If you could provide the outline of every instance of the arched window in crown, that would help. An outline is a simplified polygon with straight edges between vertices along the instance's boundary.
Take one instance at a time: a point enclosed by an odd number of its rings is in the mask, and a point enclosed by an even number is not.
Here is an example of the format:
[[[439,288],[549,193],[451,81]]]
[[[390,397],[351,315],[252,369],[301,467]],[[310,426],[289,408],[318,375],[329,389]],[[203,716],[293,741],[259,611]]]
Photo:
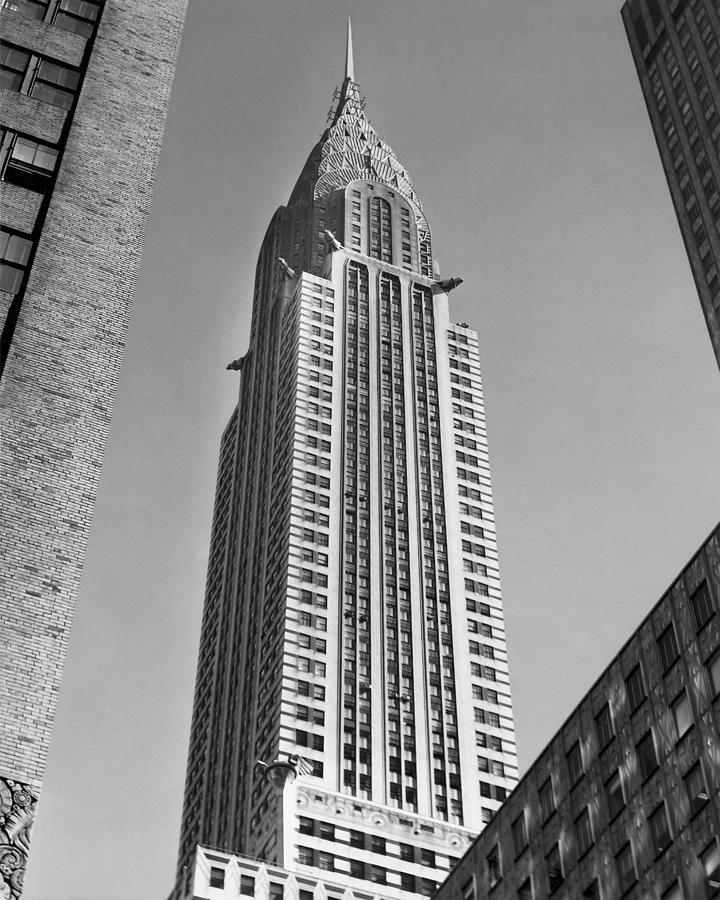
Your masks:
[[[392,242],[391,211],[390,204],[382,198],[375,197],[370,201],[369,256],[387,262],[392,262]]]

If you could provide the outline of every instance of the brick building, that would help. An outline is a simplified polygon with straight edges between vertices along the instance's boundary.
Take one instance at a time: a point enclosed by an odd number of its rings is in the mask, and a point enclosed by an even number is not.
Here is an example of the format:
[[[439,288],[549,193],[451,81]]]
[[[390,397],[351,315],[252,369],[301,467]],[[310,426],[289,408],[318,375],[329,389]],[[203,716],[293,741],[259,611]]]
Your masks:
[[[0,327],[0,588],[0,896],[20,896],[32,820],[40,789],[71,622],[103,456],[173,77],[186,0],[139,3],[123,0],[1,0],[0,5]]]
[[[579,704],[435,896],[435,900],[530,900],[595,898],[599,900],[693,900],[720,895],[720,553],[720,529],[718,525]]]

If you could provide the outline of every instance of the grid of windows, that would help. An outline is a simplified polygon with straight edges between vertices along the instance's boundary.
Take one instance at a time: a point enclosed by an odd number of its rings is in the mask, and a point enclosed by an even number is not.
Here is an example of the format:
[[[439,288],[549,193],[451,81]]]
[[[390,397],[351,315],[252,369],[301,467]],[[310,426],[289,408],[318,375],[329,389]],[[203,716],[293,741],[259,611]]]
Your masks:
[[[448,571],[448,559],[441,449],[434,311],[431,291],[427,287],[412,284],[412,328],[414,363],[414,386],[417,432],[418,477],[422,523],[422,573],[426,618],[427,656],[430,679],[431,730],[434,774],[434,815],[459,824],[463,823],[463,804],[460,792],[455,673]]]
[[[343,575],[344,586],[342,632],[343,660],[343,787],[347,792],[369,799],[372,793],[371,720],[372,689],[370,678],[370,639],[371,619],[369,586],[370,582],[369,453],[369,322],[368,271],[366,266],[353,261],[347,269],[345,332],[345,461],[343,477],[344,516]]]

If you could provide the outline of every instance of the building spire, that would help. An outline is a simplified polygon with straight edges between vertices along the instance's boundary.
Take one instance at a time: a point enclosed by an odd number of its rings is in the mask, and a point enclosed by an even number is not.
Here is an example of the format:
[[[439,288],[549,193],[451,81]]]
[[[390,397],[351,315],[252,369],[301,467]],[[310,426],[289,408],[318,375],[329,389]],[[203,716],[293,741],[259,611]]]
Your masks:
[[[345,79],[349,79],[354,82],[355,81],[354,70],[353,48],[352,41],[352,30],[350,17],[348,17],[347,28],[346,48],[345,69]]]

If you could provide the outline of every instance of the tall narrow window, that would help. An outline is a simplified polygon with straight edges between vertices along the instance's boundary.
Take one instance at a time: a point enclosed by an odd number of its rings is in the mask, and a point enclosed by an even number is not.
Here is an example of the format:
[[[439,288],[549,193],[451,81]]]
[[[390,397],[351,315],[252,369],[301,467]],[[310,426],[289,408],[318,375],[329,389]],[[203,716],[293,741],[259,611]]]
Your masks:
[[[576,742],[569,750],[566,757],[571,785],[575,785],[583,774],[582,754],[579,742]]]
[[[552,893],[560,887],[564,880],[564,876],[559,846],[556,843],[546,857],[548,876],[549,893]]]
[[[636,752],[643,780],[647,779],[658,767],[657,759],[652,732],[648,731],[636,746]]]
[[[552,814],[555,810],[554,798],[552,784],[552,779],[550,776],[541,786],[538,791],[540,803],[541,817],[542,822],[545,822]]]
[[[370,202],[369,256],[388,262],[392,262],[392,232],[390,204],[382,198],[374,197]]]
[[[502,879],[501,871],[499,847],[496,843],[491,850],[487,858],[489,887],[492,888]]]
[[[18,294],[29,258],[32,245],[32,241],[28,236],[0,227],[0,291],[12,294]]]
[[[622,788],[621,775],[617,769],[605,783],[605,792],[608,809],[608,815],[610,820],[614,819],[617,814],[622,810],[625,804]]]
[[[699,632],[705,625],[715,614],[715,610],[710,595],[709,589],[706,581],[703,581],[693,593],[690,598],[697,629]]]
[[[672,841],[665,806],[662,802],[650,816],[649,821],[650,829],[656,854],[660,854],[669,846]]]
[[[639,664],[631,671],[626,680],[626,689],[631,713],[634,712],[642,703],[646,696],[646,693],[643,680],[642,670]]]
[[[600,750],[604,749],[610,742],[614,736],[613,732],[611,714],[607,703],[599,712],[595,719],[596,733]]]
[[[671,709],[676,728],[678,738],[682,737],[693,725],[693,718],[689,698],[687,693],[684,689],[671,705]]]
[[[716,840],[713,840],[700,855],[700,860],[703,866],[705,873],[707,893],[706,897],[714,897],[718,896],[720,885],[720,852]]]
[[[690,806],[692,816],[701,809],[709,799],[702,771],[701,764],[698,762],[684,777],[684,783]]]
[[[515,852],[516,858],[525,849],[528,843],[527,836],[527,832],[524,811],[513,821],[512,825],[512,829]]]
[[[578,852],[580,856],[584,855],[593,844],[593,839],[589,813],[587,806],[577,819],[575,823],[578,846]]]
[[[623,893],[627,891],[636,882],[636,875],[633,860],[631,846],[627,842],[616,856],[616,861],[617,865],[620,888]]]
[[[657,639],[658,652],[662,669],[664,673],[674,664],[679,654],[674,627],[671,622]]]

